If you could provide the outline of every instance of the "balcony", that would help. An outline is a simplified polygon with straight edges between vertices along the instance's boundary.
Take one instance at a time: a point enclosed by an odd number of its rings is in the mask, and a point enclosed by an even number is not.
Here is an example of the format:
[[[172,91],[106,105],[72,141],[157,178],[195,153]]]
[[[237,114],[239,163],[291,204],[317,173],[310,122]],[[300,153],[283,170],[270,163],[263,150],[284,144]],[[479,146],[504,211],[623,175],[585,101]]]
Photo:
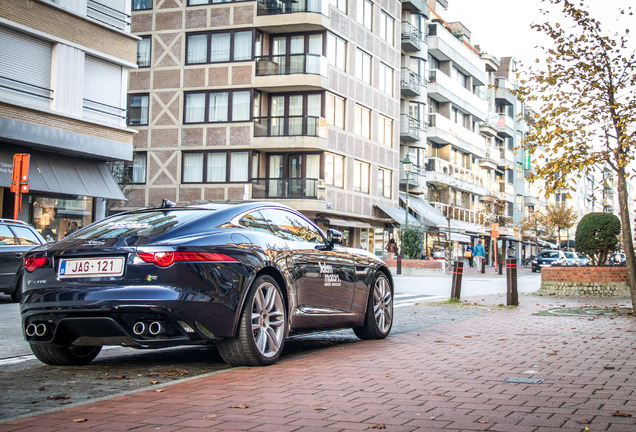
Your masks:
[[[408,68],[401,68],[401,91],[404,96],[419,96],[421,93],[422,80],[420,76]]]
[[[512,87],[507,79],[503,78],[497,78],[495,86],[495,101],[498,106],[508,106],[515,105],[516,99],[514,95],[511,91]]]
[[[273,55],[256,57],[256,76],[288,75],[303,74],[310,74],[319,75],[327,77],[328,63],[326,58],[317,54],[291,54],[289,55]]]
[[[400,138],[404,141],[415,142],[420,140],[421,122],[407,114],[400,114]]]
[[[285,178],[260,178],[258,179],[252,179],[252,199],[324,199],[324,183],[321,179]]]
[[[282,117],[274,116],[272,117],[258,117],[254,119],[254,137],[291,137],[298,136],[327,138],[327,124],[325,118],[314,116],[292,116]]]
[[[481,158],[485,158],[485,142],[484,137],[456,123],[439,113],[433,113],[429,115],[429,126],[427,138],[433,142],[444,145],[451,144],[464,150]]]
[[[450,102],[458,107],[474,116],[477,120],[484,121],[487,119],[488,107],[487,101],[481,98],[468,89],[464,87],[440,70],[430,70],[429,75],[428,96],[440,102]]]
[[[429,13],[427,4],[426,0],[402,0],[402,9],[422,14],[427,18],[429,18]]]
[[[330,4],[328,0],[258,0],[257,5],[257,16],[254,23],[257,28],[264,30],[268,33],[273,34],[296,32],[318,31],[327,29],[329,25],[329,14]]]
[[[115,9],[106,5],[109,2],[105,1],[88,0],[86,6],[86,16],[107,26],[115,28],[124,31],[130,31],[131,20],[131,16],[127,14],[122,10]]]
[[[422,36],[421,31],[414,26],[409,22],[401,22],[401,34],[402,48],[407,51],[416,52],[421,50]]]
[[[119,107],[101,103],[99,102],[86,99],[83,99],[83,116],[87,119],[123,126],[126,119],[126,110]]]
[[[446,203],[430,202],[433,207],[441,213],[448,217],[450,213],[450,220],[455,220],[472,223],[480,225],[483,225],[484,221],[484,215],[480,212],[461,207],[454,205],[450,205]]]
[[[284,14],[303,13],[307,12],[312,13],[319,13],[328,16],[329,8],[329,0],[258,0],[257,15],[277,15]]]
[[[453,164],[448,161],[438,158],[428,158],[426,165],[426,175],[427,181],[433,184],[441,184],[448,185],[466,191],[481,195],[486,194],[486,177],[476,173],[472,170]]]
[[[53,90],[3,76],[0,76],[0,95],[9,97],[12,99],[18,99],[26,102],[28,99],[29,103],[45,108],[48,107],[53,98]]]

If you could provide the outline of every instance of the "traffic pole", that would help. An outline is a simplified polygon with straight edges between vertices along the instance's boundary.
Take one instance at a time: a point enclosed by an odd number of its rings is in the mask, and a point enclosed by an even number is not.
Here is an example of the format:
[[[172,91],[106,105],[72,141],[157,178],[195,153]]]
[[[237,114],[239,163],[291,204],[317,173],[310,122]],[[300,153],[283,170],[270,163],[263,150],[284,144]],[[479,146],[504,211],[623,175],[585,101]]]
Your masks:
[[[507,259],[506,264],[507,290],[507,306],[518,306],[519,304],[518,298],[517,281],[517,259]]]
[[[455,261],[453,268],[452,281],[451,294],[451,298],[455,298],[459,300],[461,293],[461,287],[463,272],[463,262]]]

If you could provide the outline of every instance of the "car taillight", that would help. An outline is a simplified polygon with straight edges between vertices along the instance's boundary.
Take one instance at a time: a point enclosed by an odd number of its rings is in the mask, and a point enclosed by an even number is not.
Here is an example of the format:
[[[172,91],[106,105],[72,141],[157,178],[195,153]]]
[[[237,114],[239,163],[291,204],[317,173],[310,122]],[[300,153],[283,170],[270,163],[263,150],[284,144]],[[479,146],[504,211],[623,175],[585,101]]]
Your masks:
[[[224,254],[199,252],[138,252],[137,254],[145,263],[152,263],[162,267],[168,267],[176,262],[233,262],[237,261],[236,259]]]
[[[24,267],[28,272],[32,272],[36,269],[40,267],[44,266],[45,263],[47,258],[45,257],[33,257],[29,258],[25,258],[24,263]]]

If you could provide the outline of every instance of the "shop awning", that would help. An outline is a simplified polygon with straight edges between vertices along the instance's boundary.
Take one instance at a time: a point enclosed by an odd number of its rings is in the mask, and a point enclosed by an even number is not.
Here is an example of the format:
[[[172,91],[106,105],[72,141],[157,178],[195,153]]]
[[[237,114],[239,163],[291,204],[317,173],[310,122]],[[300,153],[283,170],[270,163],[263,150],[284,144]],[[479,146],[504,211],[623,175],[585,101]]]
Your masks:
[[[124,196],[104,161],[100,161],[33,150],[29,150],[30,157],[29,181],[30,191],[46,192],[121,200],[125,200]],[[7,148],[0,149],[0,187],[11,187],[12,163],[16,147],[7,146]]]
[[[471,237],[467,235],[460,234],[451,232],[451,236],[450,237],[452,241],[455,241],[465,243],[470,243],[471,241]]]
[[[382,205],[377,205],[381,210],[401,226],[405,224],[405,210],[401,208],[394,207]]]
[[[446,217],[425,200],[419,197],[409,196],[409,207],[415,212],[421,216],[424,223],[429,226],[438,227],[444,227],[448,225]],[[405,202],[407,196],[403,193],[400,193],[400,199]]]
[[[327,218],[329,222],[329,225],[338,227],[359,228],[373,228],[369,223],[353,220],[347,220],[328,216]]]

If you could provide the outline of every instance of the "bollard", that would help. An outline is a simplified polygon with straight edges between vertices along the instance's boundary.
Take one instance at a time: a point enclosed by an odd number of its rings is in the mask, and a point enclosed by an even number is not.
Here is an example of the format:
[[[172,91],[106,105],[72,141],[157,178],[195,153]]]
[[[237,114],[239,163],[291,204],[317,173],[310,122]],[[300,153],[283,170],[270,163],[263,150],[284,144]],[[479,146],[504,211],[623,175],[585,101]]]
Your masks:
[[[481,262],[481,268],[480,270],[483,275],[485,273],[486,261],[485,257],[482,257]]]
[[[501,275],[503,274],[503,264],[502,260],[499,260],[498,263],[498,274]]]
[[[463,262],[455,261],[453,268],[452,281],[451,294],[451,298],[460,299],[461,291],[461,287],[463,271]]]
[[[397,274],[400,275],[401,275],[402,260],[402,256],[398,254],[397,257]]]
[[[518,297],[517,282],[517,259],[507,259],[506,269],[507,285],[507,305],[510,306],[512,305],[517,306],[519,305]]]

